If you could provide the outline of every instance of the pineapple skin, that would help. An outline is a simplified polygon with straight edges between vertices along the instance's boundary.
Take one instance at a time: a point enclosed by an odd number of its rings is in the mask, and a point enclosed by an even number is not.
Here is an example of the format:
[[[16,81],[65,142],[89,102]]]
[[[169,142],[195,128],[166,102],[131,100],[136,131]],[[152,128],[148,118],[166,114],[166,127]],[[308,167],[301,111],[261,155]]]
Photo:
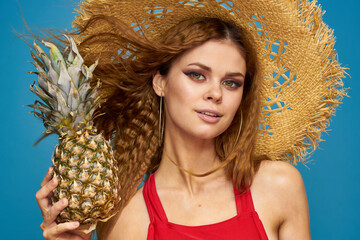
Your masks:
[[[59,143],[56,147],[52,158],[54,174],[59,181],[58,185],[53,192],[52,202],[54,203],[63,198],[67,198],[69,205],[61,211],[57,218],[58,223],[73,221],[79,221],[81,225],[96,225],[97,221],[106,221],[116,214],[116,208],[121,199],[119,195],[120,186],[118,176],[119,171],[109,142],[100,135],[87,130],[83,133],[71,137],[59,138]]]

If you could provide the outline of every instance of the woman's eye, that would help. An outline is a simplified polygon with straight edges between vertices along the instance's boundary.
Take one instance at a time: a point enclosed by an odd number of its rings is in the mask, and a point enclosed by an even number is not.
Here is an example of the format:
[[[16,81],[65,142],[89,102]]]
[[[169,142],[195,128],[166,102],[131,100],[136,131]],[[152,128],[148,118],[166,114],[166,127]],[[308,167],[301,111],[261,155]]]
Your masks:
[[[186,74],[186,75],[192,78],[197,80],[201,80],[205,79],[204,75],[197,72],[189,72],[184,74]]]
[[[235,81],[229,80],[225,80],[227,81],[223,81],[223,85],[227,86],[225,87],[236,88],[241,87],[241,83]]]

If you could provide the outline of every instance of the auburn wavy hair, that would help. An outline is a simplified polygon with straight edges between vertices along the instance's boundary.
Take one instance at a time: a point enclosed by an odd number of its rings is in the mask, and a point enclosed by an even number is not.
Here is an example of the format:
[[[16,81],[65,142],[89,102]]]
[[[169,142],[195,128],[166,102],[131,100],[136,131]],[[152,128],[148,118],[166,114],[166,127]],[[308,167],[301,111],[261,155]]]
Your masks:
[[[114,17],[98,15],[89,19],[86,25],[78,31],[77,36],[85,36],[80,39],[79,49],[84,57],[85,63],[90,64],[99,59],[99,63],[94,72],[94,81],[101,81],[101,91],[103,102],[98,111],[98,116],[95,120],[96,127],[103,133],[105,137],[111,139],[120,171],[120,178],[122,200],[119,207],[120,212],[132,197],[143,180],[147,179],[150,174],[157,170],[161,160],[162,150],[162,143],[159,143],[159,98],[155,93],[152,87],[152,81],[154,74],[158,71],[163,75],[167,74],[173,62],[185,52],[198,46],[209,40],[230,40],[238,46],[246,61],[246,73],[243,97],[240,107],[231,124],[226,131],[216,138],[216,151],[228,176],[239,190],[243,190],[250,186],[254,175],[264,157],[254,156],[254,148],[257,134],[260,106],[260,101],[258,92],[262,79],[251,37],[245,32],[233,24],[213,18],[196,18],[185,20],[172,27],[156,39],[149,40],[146,35],[141,31],[136,32]],[[111,227],[115,218],[106,223],[100,223],[97,229],[98,239],[104,237]],[[87,30],[99,22],[105,26],[104,31],[90,35],[86,34]],[[242,114],[243,122],[239,140],[235,142],[238,134],[240,122],[240,114]]]

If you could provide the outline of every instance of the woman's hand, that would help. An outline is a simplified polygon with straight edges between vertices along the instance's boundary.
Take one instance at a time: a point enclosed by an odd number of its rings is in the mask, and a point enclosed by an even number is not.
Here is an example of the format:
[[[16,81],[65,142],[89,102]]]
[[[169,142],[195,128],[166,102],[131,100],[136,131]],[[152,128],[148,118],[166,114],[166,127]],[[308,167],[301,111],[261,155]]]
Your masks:
[[[87,234],[80,231],[76,230],[79,226],[79,222],[69,222],[57,224],[56,219],[59,214],[68,204],[68,202],[66,198],[60,200],[53,205],[52,204],[51,197],[53,189],[57,186],[58,182],[57,178],[52,176],[52,172],[53,170],[51,166],[41,184],[41,188],[36,194],[36,198],[39,206],[41,210],[44,221],[41,223],[40,227],[43,231],[43,237],[48,240],[53,239],[64,239],[79,240],[90,239],[91,233]]]

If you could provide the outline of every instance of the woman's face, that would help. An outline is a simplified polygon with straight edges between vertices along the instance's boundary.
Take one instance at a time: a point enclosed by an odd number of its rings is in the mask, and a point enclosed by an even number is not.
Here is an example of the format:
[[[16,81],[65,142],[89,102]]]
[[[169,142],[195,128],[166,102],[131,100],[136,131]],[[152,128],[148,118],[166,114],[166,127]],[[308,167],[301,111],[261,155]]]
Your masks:
[[[224,132],[230,125],[239,107],[243,93],[243,89],[246,71],[246,64],[245,60],[237,46],[229,40],[209,40],[203,44],[186,52],[180,57],[174,61],[167,75],[163,76],[159,74],[155,75],[153,82],[156,93],[164,97],[166,113],[166,131],[173,133],[186,134],[193,138],[206,139],[212,139]]]

